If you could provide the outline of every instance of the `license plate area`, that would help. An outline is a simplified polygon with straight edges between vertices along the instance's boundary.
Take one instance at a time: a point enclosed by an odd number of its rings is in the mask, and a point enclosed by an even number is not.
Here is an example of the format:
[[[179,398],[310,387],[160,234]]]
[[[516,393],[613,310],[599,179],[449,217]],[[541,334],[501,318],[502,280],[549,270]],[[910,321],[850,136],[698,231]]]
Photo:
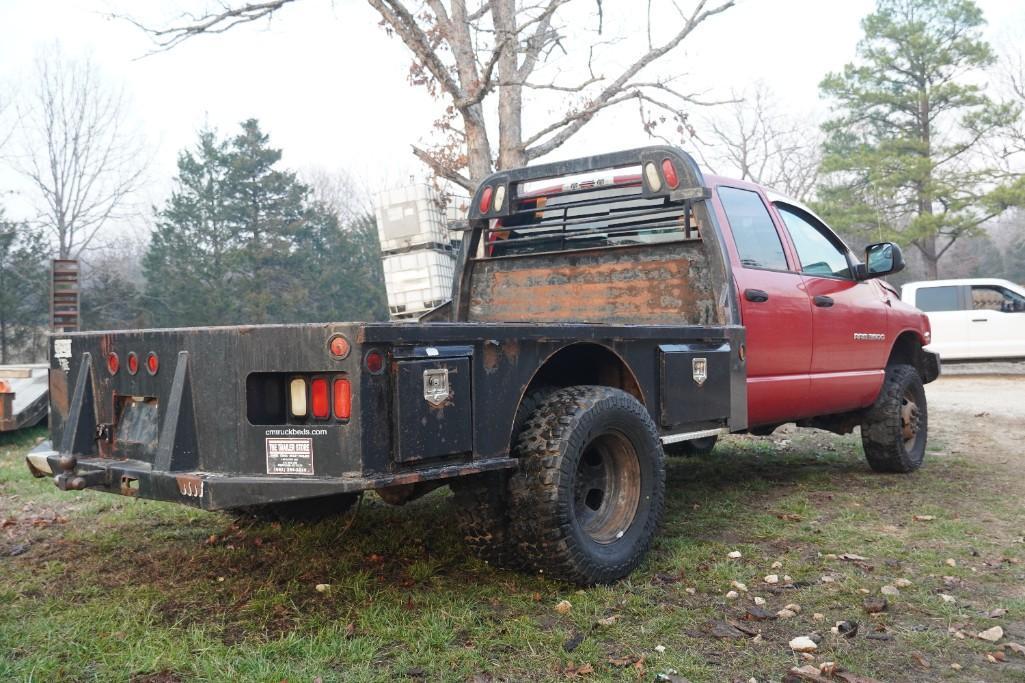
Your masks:
[[[138,396],[116,396],[116,411],[117,419],[112,450],[115,457],[152,461],[157,450],[159,429],[159,402],[156,397]]]

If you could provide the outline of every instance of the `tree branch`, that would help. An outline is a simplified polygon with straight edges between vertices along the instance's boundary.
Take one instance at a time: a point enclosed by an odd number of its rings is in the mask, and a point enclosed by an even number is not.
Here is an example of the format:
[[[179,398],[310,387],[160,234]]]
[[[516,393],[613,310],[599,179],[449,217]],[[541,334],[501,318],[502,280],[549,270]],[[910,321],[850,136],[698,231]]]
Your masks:
[[[476,190],[476,184],[469,179],[443,163],[428,152],[412,144],[411,148],[414,155],[431,168],[436,175],[456,184],[462,187],[472,193]]]

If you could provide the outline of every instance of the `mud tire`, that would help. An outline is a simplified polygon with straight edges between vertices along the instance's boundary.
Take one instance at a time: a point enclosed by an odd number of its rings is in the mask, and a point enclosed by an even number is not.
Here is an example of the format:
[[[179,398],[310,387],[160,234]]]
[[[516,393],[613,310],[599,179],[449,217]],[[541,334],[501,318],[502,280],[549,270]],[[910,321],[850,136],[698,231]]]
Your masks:
[[[508,472],[494,472],[456,479],[450,484],[456,520],[465,544],[476,557],[493,566],[506,569],[523,569],[523,563],[518,550],[510,535]],[[552,389],[544,388],[531,393],[523,399],[514,419],[512,434],[513,444],[527,419]]]
[[[928,415],[926,397],[921,377],[913,366],[900,364],[887,367],[883,386],[874,404],[864,414],[861,426],[863,448],[870,467],[877,472],[892,473],[909,473],[919,468],[924,461],[928,428]]]
[[[579,386],[558,390],[547,396],[529,417],[515,444],[521,467],[509,479],[511,530],[520,554],[530,568],[551,577],[586,585],[611,583],[629,574],[647,554],[663,515],[665,488],[664,456],[656,427],[646,409],[633,397],[622,390],[601,386]]]

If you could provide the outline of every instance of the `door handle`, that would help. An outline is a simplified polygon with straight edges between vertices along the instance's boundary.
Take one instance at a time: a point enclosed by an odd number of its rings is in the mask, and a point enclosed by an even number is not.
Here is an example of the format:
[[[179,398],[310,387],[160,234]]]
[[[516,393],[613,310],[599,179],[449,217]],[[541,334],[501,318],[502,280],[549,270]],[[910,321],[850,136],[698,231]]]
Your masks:
[[[754,289],[746,289],[744,293],[745,298],[749,301],[758,303],[767,301],[769,297],[768,293],[762,290]]]
[[[823,295],[818,295],[813,298],[813,303],[817,306],[826,308],[834,306],[834,301],[831,297]]]

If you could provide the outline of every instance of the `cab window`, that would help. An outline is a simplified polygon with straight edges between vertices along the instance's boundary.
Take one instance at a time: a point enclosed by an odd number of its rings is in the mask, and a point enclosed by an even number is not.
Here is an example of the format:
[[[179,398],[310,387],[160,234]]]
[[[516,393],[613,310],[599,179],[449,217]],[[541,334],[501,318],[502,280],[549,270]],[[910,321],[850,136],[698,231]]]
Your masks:
[[[961,310],[959,291],[959,286],[932,286],[930,287],[921,287],[916,291],[915,302],[916,307],[925,312],[940,312]]]
[[[728,220],[741,263],[743,267],[786,271],[788,267],[782,243],[767,209],[757,192],[728,187],[719,187],[717,192]]]
[[[1003,287],[994,285],[972,285],[971,290],[971,298],[973,310],[991,310],[1012,313],[1025,311],[1025,298]]]
[[[828,229],[808,214],[778,203],[776,207],[786,225],[801,263],[801,271],[806,274],[851,279],[852,275],[845,248],[835,242],[827,233]]]

